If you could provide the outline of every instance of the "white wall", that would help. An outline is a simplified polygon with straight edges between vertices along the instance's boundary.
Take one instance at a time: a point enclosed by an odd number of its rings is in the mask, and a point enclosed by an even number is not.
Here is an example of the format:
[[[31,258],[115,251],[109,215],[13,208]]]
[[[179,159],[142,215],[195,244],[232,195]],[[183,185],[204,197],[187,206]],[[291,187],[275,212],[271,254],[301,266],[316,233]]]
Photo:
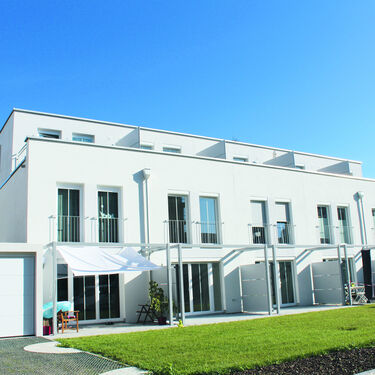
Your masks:
[[[12,143],[13,134],[14,112],[9,118],[2,130],[0,134],[0,186],[4,181],[10,174],[12,170],[12,156],[13,152]]]
[[[25,164],[25,168],[20,167],[0,190],[0,242],[27,242],[27,166]]]

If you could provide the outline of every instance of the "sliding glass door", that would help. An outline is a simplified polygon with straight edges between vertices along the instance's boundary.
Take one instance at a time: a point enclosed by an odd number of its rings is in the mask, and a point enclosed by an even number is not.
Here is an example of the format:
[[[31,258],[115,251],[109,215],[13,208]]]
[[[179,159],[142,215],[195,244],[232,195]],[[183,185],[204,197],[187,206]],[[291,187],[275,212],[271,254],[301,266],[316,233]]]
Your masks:
[[[195,263],[191,264],[183,264],[183,272],[184,304],[186,313],[199,313],[221,311],[222,309],[220,273],[219,263]],[[179,269],[176,264],[177,298],[179,302],[179,279],[178,275]]]
[[[72,292],[74,305],[74,309],[79,311],[80,320],[88,321],[92,320],[94,321],[120,318],[120,289],[119,274],[112,274],[108,275],[80,276],[68,278],[68,283],[73,282],[73,288]],[[68,300],[68,293],[65,288],[70,288],[64,283],[60,283],[58,293],[59,296],[64,296],[65,300]]]

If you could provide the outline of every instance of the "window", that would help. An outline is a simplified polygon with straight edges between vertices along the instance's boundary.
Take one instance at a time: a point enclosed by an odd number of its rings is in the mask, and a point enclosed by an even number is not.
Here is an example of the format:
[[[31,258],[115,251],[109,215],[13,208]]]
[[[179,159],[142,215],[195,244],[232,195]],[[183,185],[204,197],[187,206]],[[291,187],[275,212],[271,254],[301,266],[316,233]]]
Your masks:
[[[289,203],[278,202],[276,203],[277,235],[279,244],[290,244],[292,240],[289,208]]]
[[[67,264],[57,264],[57,284],[58,282],[57,291],[57,300],[60,301],[68,301],[68,268]]]
[[[217,199],[209,197],[200,197],[200,215],[201,223],[200,221],[201,231],[201,242],[204,243],[215,244],[219,242],[218,236],[217,215]]]
[[[168,197],[168,202],[169,224],[169,241],[172,243],[187,243],[188,236],[187,233],[187,199],[183,196],[178,196],[172,195]]]
[[[114,192],[102,191],[98,191],[98,214],[99,236],[99,242],[119,242],[118,219],[119,221],[118,210],[118,193]]]
[[[61,137],[61,131],[48,129],[38,129],[38,133],[40,137],[45,138],[56,139],[60,139]]]
[[[296,169],[305,170],[305,165],[303,164],[296,164],[295,167]]]
[[[252,219],[251,230],[252,244],[266,244],[266,222],[265,201],[251,201],[251,211]]]
[[[181,149],[180,147],[176,147],[167,146],[163,147],[163,152],[176,153],[181,153]]]
[[[248,159],[244,157],[233,157],[234,162],[235,161],[242,162],[248,162]]]
[[[337,212],[338,216],[339,226],[340,242],[348,244],[352,243],[351,236],[351,229],[349,225],[348,218],[348,208],[346,207],[337,207]]]
[[[331,227],[329,224],[328,206],[318,206],[317,209],[319,223],[320,239],[320,243],[323,244],[330,244],[331,242]]]
[[[94,137],[93,135],[83,134],[73,133],[72,138],[73,141],[80,142],[90,143],[94,143]]]
[[[63,242],[80,242],[80,190],[76,189],[58,189],[58,212],[57,221],[58,241]]]
[[[141,144],[140,147],[141,149],[146,150],[153,150],[154,146],[153,148],[153,145],[149,144]]]

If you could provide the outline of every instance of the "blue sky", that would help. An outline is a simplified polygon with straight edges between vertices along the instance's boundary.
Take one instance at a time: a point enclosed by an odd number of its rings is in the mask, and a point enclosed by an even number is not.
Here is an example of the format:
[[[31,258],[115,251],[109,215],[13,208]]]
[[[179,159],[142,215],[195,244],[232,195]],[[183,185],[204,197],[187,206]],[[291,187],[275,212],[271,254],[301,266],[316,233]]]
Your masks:
[[[364,161],[364,176],[375,178],[374,142],[375,138],[375,0],[315,0],[226,0],[155,1],[151,0],[104,1],[88,0],[76,1],[1,0],[0,8],[0,123],[4,122],[13,107],[126,123],[330,155]]]

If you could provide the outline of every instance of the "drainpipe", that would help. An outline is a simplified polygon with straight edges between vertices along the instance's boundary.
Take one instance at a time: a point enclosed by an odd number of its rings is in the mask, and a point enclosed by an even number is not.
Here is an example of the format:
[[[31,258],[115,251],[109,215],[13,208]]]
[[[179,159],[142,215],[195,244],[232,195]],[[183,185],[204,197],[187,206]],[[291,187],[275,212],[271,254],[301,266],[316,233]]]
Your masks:
[[[280,294],[279,285],[280,285],[278,268],[276,250],[276,246],[274,245],[272,245],[273,260],[274,276],[274,282],[275,296],[276,302],[277,314],[280,314]]]
[[[268,313],[270,315],[272,315],[272,308],[273,310],[272,301],[271,283],[270,276],[269,264],[268,249],[266,243],[264,246],[265,270],[266,282],[267,301]]]
[[[148,184],[148,180],[150,176],[150,168],[146,168],[142,170],[143,178],[145,183],[144,200],[144,207],[145,227],[145,243],[149,244],[150,239],[149,228],[149,201]]]

